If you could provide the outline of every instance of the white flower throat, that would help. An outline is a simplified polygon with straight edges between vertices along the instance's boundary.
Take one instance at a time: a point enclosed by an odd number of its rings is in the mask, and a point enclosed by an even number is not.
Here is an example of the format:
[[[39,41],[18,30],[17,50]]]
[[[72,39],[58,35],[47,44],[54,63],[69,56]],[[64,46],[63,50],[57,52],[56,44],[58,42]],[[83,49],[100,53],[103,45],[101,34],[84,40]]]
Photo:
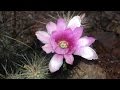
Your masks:
[[[64,40],[62,42],[61,40],[58,44],[61,48],[66,49],[64,48],[68,48],[68,42]]]

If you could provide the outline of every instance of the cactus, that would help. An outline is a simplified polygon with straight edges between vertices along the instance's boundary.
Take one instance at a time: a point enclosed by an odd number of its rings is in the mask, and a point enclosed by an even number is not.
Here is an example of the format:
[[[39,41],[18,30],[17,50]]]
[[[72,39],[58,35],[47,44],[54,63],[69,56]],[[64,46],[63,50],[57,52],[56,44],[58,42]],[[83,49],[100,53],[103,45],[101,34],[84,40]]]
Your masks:
[[[38,56],[36,53],[35,55],[33,54],[29,57],[26,55],[20,55],[24,58],[24,62],[22,59],[21,63],[22,61],[22,64],[19,64],[14,62],[14,65],[17,67],[16,70],[17,71],[11,70],[10,74],[8,70],[7,72],[7,69],[4,65],[3,67],[6,73],[6,74],[5,76],[1,75],[2,78],[9,79],[47,79],[49,75],[48,76],[49,72],[48,74],[48,69],[46,63],[47,58],[46,57]]]

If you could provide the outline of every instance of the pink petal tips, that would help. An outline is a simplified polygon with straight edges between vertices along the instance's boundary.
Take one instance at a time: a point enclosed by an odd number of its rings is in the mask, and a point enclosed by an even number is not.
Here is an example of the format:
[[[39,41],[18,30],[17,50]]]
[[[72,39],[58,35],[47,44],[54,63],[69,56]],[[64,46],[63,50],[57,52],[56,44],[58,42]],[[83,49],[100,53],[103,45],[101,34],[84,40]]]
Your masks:
[[[75,53],[73,54],[78,55],[88,60],[97,59],[98,59],[98,56],[94,50],[90,47],[80,47],[82,48],[78,48],[75,52]]]
[[[61,55],[55,54],[50,61],[49,66],[50,72],[52,72],[52,73],[57,71],[58,70],[59,70],[63,63],[63,56]]]
[[[49,41],[50,37],[48,33],[43,31],[38,31],[37,30],[36,35],[38,39],[39,40],[44,43],[49,43]]]
[[[80,16],[74,16],[69,22],[67,27],[72,29],[73,31],[76,27],[80,27],[81,25],[81,21]]]
[[[64,56],[66,63],[71,64],[72,66],[74,59],[73,55],[64,55]]]
[[[50,34],[54,31],[56,31],[56,27],[57,28],[55,23],[51,22],[49,22],[46,26],[48,33]]]
[[[49,53],[54,52],[51,45],[49,44],[44,44],[46,45],[42,46],[42,49],[47,53]]]

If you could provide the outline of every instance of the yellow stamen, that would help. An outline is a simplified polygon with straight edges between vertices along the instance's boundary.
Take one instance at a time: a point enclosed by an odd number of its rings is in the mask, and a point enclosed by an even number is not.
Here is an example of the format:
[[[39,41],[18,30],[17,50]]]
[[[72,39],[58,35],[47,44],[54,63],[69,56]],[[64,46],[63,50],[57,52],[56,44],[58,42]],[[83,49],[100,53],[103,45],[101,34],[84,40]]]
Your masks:
[[[57,44],[62,48],[67,48],[68,46],[68,42],[63,40],[64,41],[61,41]]]

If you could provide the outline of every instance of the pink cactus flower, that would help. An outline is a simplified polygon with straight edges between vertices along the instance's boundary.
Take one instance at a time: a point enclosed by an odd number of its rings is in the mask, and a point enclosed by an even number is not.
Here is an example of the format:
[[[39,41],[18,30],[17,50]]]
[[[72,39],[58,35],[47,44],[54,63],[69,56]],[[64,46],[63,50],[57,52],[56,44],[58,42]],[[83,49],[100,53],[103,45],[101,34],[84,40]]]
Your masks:
[[[83,27],[81,25],[81,21],[80,16],[74,16],[68,23],[63,19],[61,18],[57,20],[57,24],[53,23],[54,22],[50,22],[46,25],[47,31],[48,32],[42,31],[37,31],[36,33],[37,39],[39,39],[42,43],[46,44],[41,48],[47,53],[55,53],[51,60],[50,59],[49,68],[50,72],[57,72],[55,71],[59,70],[63,63],[63,59],[65,59],[66,63],[72,65],[74,60],[73,54],[74,55],[78,55],[88,60],[97,59],[98,59],[98,55],[96,53],[90,46],[95,40],[95,38],[91,37],[86,37],[88,36],[81,37],[83,32]]]

